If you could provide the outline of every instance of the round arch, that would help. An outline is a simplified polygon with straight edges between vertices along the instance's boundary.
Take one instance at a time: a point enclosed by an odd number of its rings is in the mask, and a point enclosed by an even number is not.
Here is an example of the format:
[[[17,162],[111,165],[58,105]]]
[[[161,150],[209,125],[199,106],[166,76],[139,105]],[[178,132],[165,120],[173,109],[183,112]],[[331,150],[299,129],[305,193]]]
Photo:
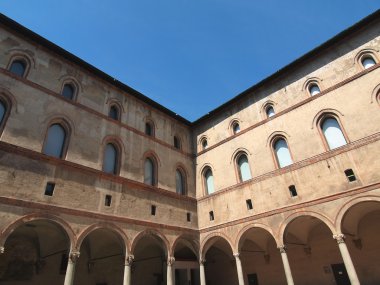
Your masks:
[[[378,196],[370,195],[372,196],[357,197],[350,200],[345,203],[339,210],[335,218],[335,219],[334,223],[337,230],[337,233],[342,233],[342,223],[345,216],[352,207],[358,204],[365,202],[379,202],[380,204],[380,197]]]
[[[15,230],[20,226],[26,223],[38,220],[45,220],[53,223],[59,226],[67,236],[69,240],[70,246],[70,250],[75,249],[76,237],[74,232],[69,224],[62,219],[53,215],[49,214],[45,214],[35,213],[37,214],[32,214],[21,217],[4,228],[1,233],[0,240],[0,246],[4,246],[7,239],[12,233]]]
[[[333,223],[328,217],[316,212],[310,211],[301,211],[303,212],[298,212],[290,214],[282,223],[279,228],[279,230],[277,234],[277,239],[275,238],[279,243],[279,246],[283,246],[285,244],[284,241],[284,235],[287,228],[290,224],[293,221],[297,218],[305,216],[310,216],[318,219],[327,226],[330,230],[332,234],[332,235],[336,233],[336,230]]]
[[[80,248],[85,238],[90,235],[90,234],[96,230],[100,229],[104,229],[109,230],[116,234],[120,239],[123,245],[123,249],[124,249],[126,255],[128,255],[130,251],[130,244],[129,240],[127,236],[122,229],[117,226],[113,224],[105,223],[98,223],[89,226],[86,228],[79,234],[75,245],[77,249],[81,249]]]
[[[199,245],[197,241],[196,243],[196,237],[188,235],[189,234],[182,234],[176,238],[172,244],[170,248],[170,256],[174,256],[176,247],[177,246],[179,242],[184,241],[186,245],[190,248],[197,257],[198,259],[199,257]]]
[[[129,251],[133,254],[135,251],[136,247],[138,243],[143,237],[148,236],[152,236],[159,239],[163,244],[165,247],[164,249],[166,254],[170,254],[170,244],[168,240],[165,236],[165,235],[158,231],[159,230],[151,229],[146,229],[136,235],[132,241],[131,246],[131,251]]]
[[[233,249],[237,252],[239,251],[240,243],[241,240],[246,233],[250,230],[254,228],[262,229],[263,230],[269,233],[270,235],[275,241],[278,247],[280,244],[277,239],[271,228],[267,225],[259,223],[254,223],[252,224],[247,225],[240,230],[235,238],[234,247]]]
[[[232,253],[233,251],[233,244],[229,238],[224,234],[220,232],[215,232],[217,233],[212,233],[205,237],[203,241],[201,242],[200,251],[199,255],[200,259],[204,259],[206,254],[208,250],[218,238],[224,239],[228,244],[230,246]]]

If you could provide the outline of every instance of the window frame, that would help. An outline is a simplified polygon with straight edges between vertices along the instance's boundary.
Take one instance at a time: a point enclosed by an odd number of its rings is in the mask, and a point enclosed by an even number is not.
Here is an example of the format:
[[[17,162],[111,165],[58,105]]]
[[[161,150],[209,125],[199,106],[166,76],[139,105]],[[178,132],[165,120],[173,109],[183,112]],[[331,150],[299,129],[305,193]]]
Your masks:
[[[216,193],[215,181],[214,176],[214,172],[211,166],[207,165],[208,166],[203,167],[201,174],[202,174],[202,186],[204,195],[207,196],[211,195],[215,193]],[[210,170],[213,178],[213,185],[214,191],[213,193],[209,193],[207,184],[206,173]]]
[[[187,177],[186,172],[183,167],[179,166],[177,166],[175,170],[175,179],[176,193],[182,196],[186,196],[187,194]],[[177,182],[176,175],[177,171],[181,174],[182,178],[182,188],[183,192],[182,193],[178,193],[177,190]]]
[[[330,149],[326,138],[323,132],[322,126],[324,121],[329,118],[332,118],[336,120],[344,137],[346,141],[346,145],[350,143],[349,137],[348,136],[344,128],[339,116],[337,114],[329,112],[325,112],[327,113],[322,113],[318,118],[316,123],[317,125],[318,132],[321,138],[325,151],[329,151],[337,149]]]
[[[0,102],[4,104],[5,110],[2,121],[0,123],[0,135],[2,134],[5,128],[5,126],[10,115],[11,114],[12,106],[13,105],[11,100],[10,100],[8,96],[3,93],[0,93]]]
[[[71,81],[67,81],[63,82],[61,89],[60,94],[63,98],[69,101],[75,102],[77,98],[78,90],[77,84],[70,80]],[[73,95],[72,99],[66,98],[63,94],[63,93],[65,86],[70,86],[73,90]]]
[[[372,69],[374,66],[368,67],[370,68],[365,68],[363,64],[363,60],[368,57],[370,57],[374,60],[375,64],[375,66],[378,65],[379,63],[379,58],[377,54],[377,51],[371,48],[367,48],[362,50],[355,56],[355,62],[358,67],[358,71],[363,71]]]
[[[158,187],[158,161],[156,157],[156,156],[151,153],[144,155],[143,160],[143,183],[146,185],[154,187]],[[153,175],[152,184],[149,184],[145,183],[146,172],[145,171],[145,164],[146,160],[150,160],[152,163],[153,170],[152,175]]]
[[[248,158],[248,154],[247,153],[243,151],[239,151],[235,156],[234,161],[236,177],[238,183],[241,183],[246,182],[252,179],[253,178],[251,168],[250,162]],[[247,158],[247,162],[249,167],[250,175],[251,177],[248,179],[244,181],[242,180],[242,176],[239,164],[239,160],[243,155]]]
[[[312,81],[310,82],[309,82],[307,86],[307,90],[310,96],[313,97],[318,95],[322,93],[322,90],[320,86],[317,81]],[[319,92],[318,93],[313,95],[311,90],[313,87],[317,87],[319,90]]]
[[[285,136],[281,135],[277,135],[273,137],[270,144],[271,150],[272,155],[276,169],[282,169],[290,166],[295,163],[295,162],[288,140]],[[286,143],[290,156],[292,163],[286,166],[282,167],[280,165],[275,148],[275,144],[282,139],[286,142]]]
[[[58,118],[50,121],[45,130],[44,138],[42,146],[41,153],[49,157],[65,160],[67,156],[68,149],[71,135],[71,128],[70,124],[63,119]],[[44,151],[47,141],[48,136],[48,132],[51,126],[55,125],[56,124],[60,125],[64,130],[65,132],[65,138],[62,149],[62,153],[61,157],[55,157],[44,153]]]
[[[174,135],[173,138],[173,144],[174,148],[178,150],[182,150],[182,142],[179,136],[178,135]]]
[[[242,131],[241,126],[241,124],[239,120],[235,119],[231,121],[230,126],[230,132],[232,136],[236,135]],[[239,130],[237,131],[235,131],[235,127],[238,126],[239,128]]]
[[[144,134],[149,137],[155,138],[155,125],[153,121],[154,120],[149,119],[147,120],[145,120],[144,129]],[[149,135],[147,132],[147,128],[148,124],[150,127],[151,132]]]
[[[112,119],[112,120],[120,122],[121,120],[121,111],[120,106],[116,103],[111,103],[109,106],[108,111],[108,115],[107,113],[108,118]],[[112,107],[113,108],[116,110],[117,114],[116,118],[114,118],[110,115]]]
[[[107,174],[118,176],[120,175],[121,168],[122,154],[121,148],[118,142],[115,140],[110,139],[110,140],[105,141],[105,142],[103,145],[102,167],[102,172],[106,173]],[[107,145],[111,144],[115,149],[116,151],[116,161],[114,162],[114,166],[115,168],[113,173],[109,172],[106,172],[104,169],[105,161],[106,157],[106,153]]]
[[[28,75],[30,71],[31,64],[31,60],[29,57],[22,53],[19,53],[12,55],[9,61],[6,70],[14,76],[18,77],[19,78],[23,78],[25,79]],[[20,76],[10,71],[10,69],[14,61],[20,61],[24,63],[25,67],[24,72],[22,76]]]

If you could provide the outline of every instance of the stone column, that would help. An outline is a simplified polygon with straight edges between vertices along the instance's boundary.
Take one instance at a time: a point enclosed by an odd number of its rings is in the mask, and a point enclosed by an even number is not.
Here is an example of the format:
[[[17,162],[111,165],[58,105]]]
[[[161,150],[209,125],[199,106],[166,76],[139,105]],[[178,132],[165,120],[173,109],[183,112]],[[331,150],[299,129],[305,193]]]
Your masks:
[[[64,285],[72,285],[74,280],[74,275],[76,262],[80,255],[80,252],[78,251],[71,251],[69,255],[65,278],[64,283]]]
[[[125,259],[124,272],[123,285],[130,285],[131,283],[131,268],[134,258],[134,256],[132,255],[127,255]]]
[[[360,283],[355,269],[346,244],[344,240],[345,236],[342,234],[337,234],[332,237],[337,241],[341,255],[342,255],[343,261],[347,271],[351,284],[352,285],[360,285]]]
[[[239,285],[244,285],[244,278],[243,273],[242,266],[240,258],[240,253],[237,253],[233,254],[236,260],[236,264],[238,276]]]
[[[206,285],[205,270],[204,265],[206,261],[205,259],[200,259],[200,263],[199,261],[200,267],[200,285]]]
[[[279,248],[283,264],[286,277],[288,285],[294,285],[294,283],[290,267],[286,251],[286,247],[285,246],[281,246],[277,248]]]
[[[173,276],[172,265],[174,264],[175,258],[173,257],[168,257],[167,264],[167,285],[172,285],[174,284],[173,280]]]

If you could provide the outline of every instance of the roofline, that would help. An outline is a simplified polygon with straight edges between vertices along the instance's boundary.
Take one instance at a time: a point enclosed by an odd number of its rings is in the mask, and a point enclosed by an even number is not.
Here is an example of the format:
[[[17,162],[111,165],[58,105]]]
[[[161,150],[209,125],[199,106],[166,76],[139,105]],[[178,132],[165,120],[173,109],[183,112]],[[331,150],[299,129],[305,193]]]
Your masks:
[[[372,22],[380,19],[380,8],[374,12],[361,20],[355,24],[339,33],[332,38],[308,52],[271,75],[260,81],[256,84],[250,87],[244,91],[198,119],[193,121],[192,125],[195,126],[222,111],[226,108],[239,101],[243,99],[253,92],[259,89],[265,85],[271,82],[276,80],[281,77],[293,70],[300,65],[305,63],[319,54],[330,48],[355,32],[361,29],[367,25]]]
[[[129,86],[121,82],[78,57],[57,45],[34,32],[15,21],[4,15],[5,14],[0,13],[0,23],[24,36],[25,37],[46,48],[64,58],[78,65],[87,70],[96,76],[104,80],[108,83],[136,98],[144,102],[171,117],[176,120],[189,126],[193,123],[172,111],[141,93]]]

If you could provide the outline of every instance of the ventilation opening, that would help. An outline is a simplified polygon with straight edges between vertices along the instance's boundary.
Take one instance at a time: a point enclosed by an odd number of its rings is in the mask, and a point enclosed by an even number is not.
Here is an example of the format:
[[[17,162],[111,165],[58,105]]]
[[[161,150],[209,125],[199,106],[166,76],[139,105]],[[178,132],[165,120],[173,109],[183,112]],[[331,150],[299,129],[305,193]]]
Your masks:
[[[214,221],[214,212],[212,211],[209,212],[209,217],[210,221]]]
[[[112,198],[112,196],[110,195],[106,195],[105,198],[105,206],[109,206],[107,207],[111,206]]]
[[[356,177],[352,169],[348,169],[344,171],[347,178],[349,182],[351,182],[356,181]]]
[[[153,205],[151,207],[151,215],[155,216],[156,214],[156,207],[157,206]]]
[[[289,190],[291,198],[292,197],[296,197],[298,195],[297,192],[296,187],[294,185],[290,185],[292,186],[289,186]]]
[[[251,199],[247,199],[246,201],[246,205],[248,210],[252,210],[253,209],[253,205]]]
[[[188,212],[187,215],[187,221],[190,222],[191,220],[191,213]]]
[[[44,194],[47,196],[53,196],[54,191],[55,187],[55,183],[49,182],[46,185],[46,186]]]

